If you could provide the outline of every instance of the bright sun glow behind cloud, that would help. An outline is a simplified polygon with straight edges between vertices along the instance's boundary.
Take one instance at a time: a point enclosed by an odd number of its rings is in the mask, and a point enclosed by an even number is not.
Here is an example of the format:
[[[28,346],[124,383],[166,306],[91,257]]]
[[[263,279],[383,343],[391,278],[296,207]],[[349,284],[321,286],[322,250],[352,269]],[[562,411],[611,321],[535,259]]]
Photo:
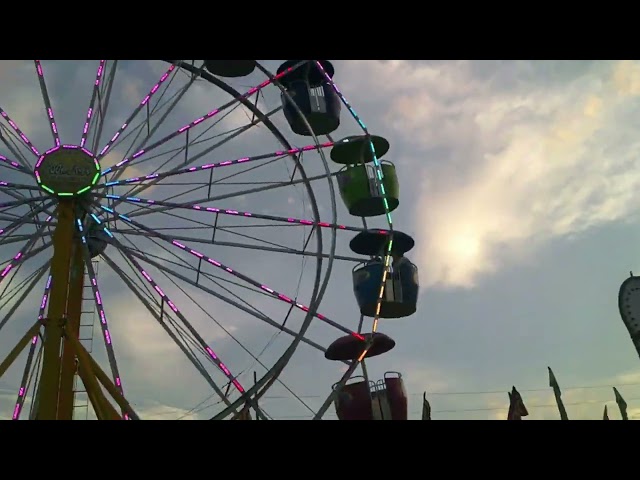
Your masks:
[[[633,212],[640,199],[640,174],[630,172],[640,153],[640,144],[628,112],[637,105],[640,92],[640,65],[630,62],[596,64],[591,71],[570,81],[538,85],[528,84],[525,76],[508,89],[498,82],[507,80],[499,76],[485,78],[474,75],[471,62],[451,62],[417,67],[410,62],[361,62],[382,98],[390,98],[385,120],[406,141],[420,148],[423,155],[399,158],[397,162],[414,169],[403,179],[419,186],[420,197],[414,211],[420,249],[416,253],[424,285],[471,287],[483,274],[489,274],[519,258],[526,259],[550,239],[578,234],[599,225],[624,218]],[[514,62],[501,69],[516,75],[520,66]]]

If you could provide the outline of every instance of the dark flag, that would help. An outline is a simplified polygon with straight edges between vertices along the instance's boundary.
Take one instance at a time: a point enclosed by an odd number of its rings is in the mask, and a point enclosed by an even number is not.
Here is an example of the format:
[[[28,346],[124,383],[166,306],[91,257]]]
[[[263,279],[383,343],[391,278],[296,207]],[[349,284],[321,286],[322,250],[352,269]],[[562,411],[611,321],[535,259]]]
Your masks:
[[[626,402],[618,391],[614,386],[613,388],[616,402],[618,405],[622,418],[622,420],[628,420],[627,409],[627,404]]]
[[[549,385],[553,390],[556,401],[560,415],[560,420],[568,420],[568,416],[564,405],[561,396],[561,391],[558,383],[553,372],[550,367],[548,367],[549,377]]]
[[[422,420],[431,420],[431,408],[426,396],[426,392],[424,392],[423,397],[423,399]]]
[[[605,405],[604,407],[603,420],[609,420],[607,406]]]
[[[521,418],[529,415],[522,398],[520,394],[513,385],[512,391],[508,393],[510,403],[507,418],[507,420],[523,420]]]

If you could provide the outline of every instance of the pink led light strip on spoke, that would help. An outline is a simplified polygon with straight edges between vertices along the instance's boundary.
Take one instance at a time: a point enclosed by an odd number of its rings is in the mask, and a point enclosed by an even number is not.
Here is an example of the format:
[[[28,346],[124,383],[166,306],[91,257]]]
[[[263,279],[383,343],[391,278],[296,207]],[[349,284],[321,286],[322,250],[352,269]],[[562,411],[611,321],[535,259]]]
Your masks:
[[[9,124],[12,128],[18,135],[25,144],[32,152],[35,155],[39,157],[40,153],[32,143],[21,130],[17,125],[1,107],[0,109],[0,114]]]
[[[30,173],[28,169],[25,168],[17,162],[13,161],[2,155],[0,155],[0,162],[6,163],[8,165],[18,170],[23,172]]]
[[[42,66],[40,60],[34,60],[39,81],[44,101],[47,114],[48,120],[50,127],[54,140],[55,146],[60,146],[60,140],[57,125],[55,121],[54,114],[51,104],[47,89]]]
[[[0,188],[7,187],[5,188],[12,189],[33,190],[39,190],[39,188],[34,186],[30,185],[11,183],[4,181],[0,181]]]
[[[167,79],[171,73],[176,67],[172,64],[167,71],[163,74],[159,80],[151,89],[138,106],[127,119],[117,132],[113,136],[107,144],[102,149],[95,159],[99,160],[105,156],[108,151],[122,134],[140,111],[150,100],[154,94],[158,91],[160,87]]]
[[[32,339],[28,357],[27,365],[25,369],[25,374],[22,379],[12,417],[13,420],[19,420],[19,419],[26,396],[30,367],[37,345],[38,337],[36,334]],[[48,303],[49,294],[51,287],[52,276],[50,274],[47,280],[38,315],[39,320],[43,320],[45,310]]]
[[[106,60],[100,60],[96,75],[96,79],[94,85],[92,96],[90,101],[90,105],[88,109],[85,123],[83,129],[80,147],[84,147],[87,139],[89,128],[93,113],[94,109],[95,100],[97,96],[104,71]]]
[[[91,261],[87,241],[82,224],[81,219],[76,219],[76,222],[83,246],[83,252],[87,271],[89,275],[90,284],[94,298],[97,311],[99,316],[101,329],[103,336],[111,370],[115,386],[122,396],[124,394],[121,377],[118,368],[113,347],[112,340],[102,299],[99,289],[96,276]],[[124,418],[128,418],[126,414]]]
[[[361,227],[354,227],[337,224],[332,224],[325,222],[315,222],[311,220],[288,217],[284,217],[260,214],[255,213],[195,205],[183,204],[147,199],[136,197],[128,197],[109,194],[105,195],[101,194],[96,196],[123,201],[124,202],[151,205],[155,205],[177,209],[182,209],[193,210],[217,214],[243,217],[247,217],[293,224],[297,224],[350,231],[361,232],[366,230]]]
[[[126,165],[133,160],[143,155],[203,122],[209,119],[238,102],[245,99],[286,75],[308,61],[304,61],[285,70],[271,79],[266,80],[259,85],[252,88],[239,97],[234,99],[220,107],[211,111],[205,115],[194,120],[171,134],[141,150],[135,153],[130,157],[124,159],[113,166],[101,172],[103,176]]]
[[[213,362],[223,373],[241,394],[246,391],[237,379],[220,359],[210,346],[205,343],[200,337],[198,333],[190,324],[181,312],[166,294],[153,279],[143,268],[137,261],[128,254],[119,241],[114,238],[113,241],[121,248],[121,252],[127,257],[133,266],[138,270],[141,275],[167,304],[176,315],[176,316],[182,320],[185,325],[194,336],[198,337],[202,347],[207,353]],[[92,214],[91,217],[102,229],[105,233],[109,234],[103,223],[99,221],[98,217]]]
[[[100,208],[112,214],[118,218],[142,230],[149,232],[154,236],[162,239],[170,243],[174,246],[214,266],[219,269],[223,270],[268,293],[273,297],[305,312],[309,312],[309,307],[297,302],[283,294],[280,293],[217,261],[165,235],[159,233],[147,228],[143,225],[130,219],[124,215],[117,213],[113,209],[101,205]],[[321,314],[316,313],[315,317],[334,327],[359,339],[363,340],[364,336],[354,332]]]
[[[46,221],[44,225],[38,229],[38,230],[33,236],[31,240],[21,249],[18,252],[12,259],[9,263],[0,273],[0,284],[5,279],[10,272],[23,258],[27,251],[32,247],[35,242],[41,238],[40,235],[42,231],[46,228],[48,221]]]
[[[1,236],[17,227],[21,225],[22,219],[18,219],[5,227],[5,228],[0,229],[0,236]],[[43,211],[47,208],[51,206],[51,203],[47,203],[47,204],[31,212],[32,216],[36,215]],[[0,207],[6,207],[12,205],[19,205],[24,203],[21,199],[20,201],[4,203],[5,204],[0,204]],[[49,223],[52,217],[50,216],[45,220],[45,224]],[[38,233],[43,230],[41,228]]]
[[[279,151],[250,157],[246,157],[193,167],[189,167],[173,171],[161,173],[155,173],[144,176],[130,178],[126,179],[107,182],[96,187],[107,187],[133,183],[154,179],[160,179],[172,176],[216,168],[240,164],[260,160],[296,154],[307,151],[317,150],[334,146],[334,142],[328,142],[318,145],[312,145],[283,151]]]

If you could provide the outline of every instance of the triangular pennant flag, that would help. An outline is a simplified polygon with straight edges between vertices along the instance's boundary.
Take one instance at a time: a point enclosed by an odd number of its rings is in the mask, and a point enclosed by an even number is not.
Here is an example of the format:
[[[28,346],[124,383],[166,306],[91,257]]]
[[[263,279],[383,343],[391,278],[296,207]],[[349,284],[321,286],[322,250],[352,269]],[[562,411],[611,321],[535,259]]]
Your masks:
[[[426,396],[426,392],[424,392],[423,397],[423,399],[422,420],[431,420],[431,407],[428,401]]]
[[[509,412],[508,410],[507,420],[522,420],[522,417],[529,415],[520,393],[516,389],[513,385],[512,391],[508,393],[510,401]]]
[[[607,406],[605,405],[604,407],[603,420],[609,420]]]
[[[568,416],[563,402],[561,396],[561,391],[558,383],[553,372],[550,367],[548,367],[549,377],[549,386],[552,387],[560,415],[561,420],[568,420]]]
[[[613,388],[616,402],[618,405],[622,418],[622,420],[628,420],[627,409],[627,404],[619,392],[614,386]]]

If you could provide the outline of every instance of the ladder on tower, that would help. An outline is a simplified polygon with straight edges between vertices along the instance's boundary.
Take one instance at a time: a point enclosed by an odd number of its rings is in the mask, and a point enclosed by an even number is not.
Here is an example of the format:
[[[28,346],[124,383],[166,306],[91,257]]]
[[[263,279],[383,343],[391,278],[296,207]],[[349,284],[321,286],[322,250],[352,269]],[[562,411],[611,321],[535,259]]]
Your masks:
[[[97,310],[91,284],[91,279],[85,267],[82,298],[82,307],[80,319],[79,336],[80,342],[89,353],[92,353],[94,338],[94,329],[97,316]],[[76,371],[74,378],[74,383],[73,392],[74,396],[73,415],[73,420],[87,420],[89,415],[90,404],[87,393],[81,379]],[[97,279],[98,275],[99,259],[92,259],[93,268]]]

